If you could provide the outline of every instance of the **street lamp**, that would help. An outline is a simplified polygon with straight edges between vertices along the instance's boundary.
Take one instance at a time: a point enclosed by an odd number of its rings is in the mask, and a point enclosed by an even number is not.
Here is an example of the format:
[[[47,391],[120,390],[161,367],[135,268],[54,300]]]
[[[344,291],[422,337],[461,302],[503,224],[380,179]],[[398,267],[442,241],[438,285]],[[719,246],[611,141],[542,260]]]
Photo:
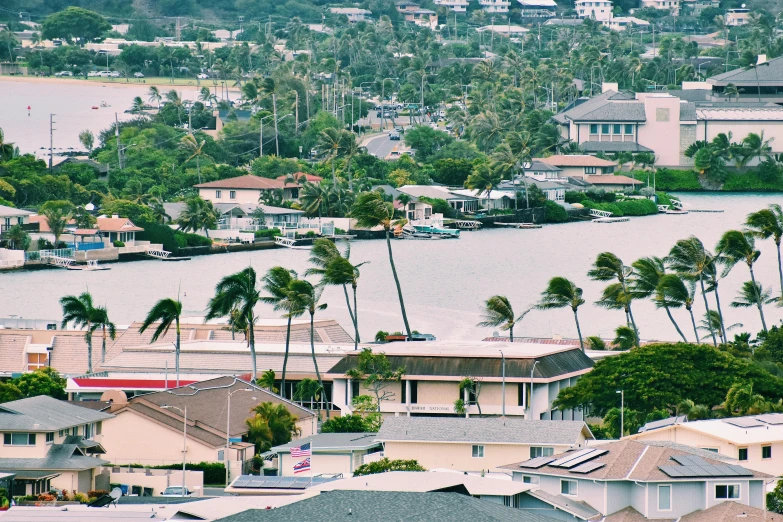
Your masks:
[[[182,481],[181,496],[184,497],[185,495],[186,483],[186,479],[185,475],[186,471],[186,459],[187,437],[187,406],[184,407],[184,410],[176,406],[170,405],[161,405],[161,408],[166,409],[174,409],[180,411],[183,415],[183,446],[182,455],[183,453],[182,462]]]
[[[251,392],[256,391],[250,388],[244,388],[231,391],[229,388],[227,403],[227,413],[226,436],[226,447],[224,457],[226,476],[226,485],[228,488],[230,475],[229,468],[229,457],[228,457],[230,441],[230,411],[231,397],[234,393],[241,392]],[[257,399],[254,396],[253,399]]]
[[[533,377],[535,369],[537,365],[540,361],[536,360],[535,361],[532,368],[531,367],[530,380],[530,396],[528,400],[528,407],[530,411],[531,416],[532,414],[532,410],[533,388]]]
[[[621,395],[621,427],[620,438],[621,440],[624,435],[624,390],[618,390],[615,392]]]
[[[505,391],[505,359],[503,351],[499,350],[501,354],[502,360],[502,416],[505,416],[505,404],[506,400]]]

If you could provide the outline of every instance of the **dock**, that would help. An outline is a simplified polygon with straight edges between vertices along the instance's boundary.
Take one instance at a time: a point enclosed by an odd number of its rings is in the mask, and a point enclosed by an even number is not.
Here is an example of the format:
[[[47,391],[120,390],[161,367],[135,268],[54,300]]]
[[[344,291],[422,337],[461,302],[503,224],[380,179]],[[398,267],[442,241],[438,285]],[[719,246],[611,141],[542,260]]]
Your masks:
[[[627,222],[631,219],[627,217],[602,217],[593,220],[592,223],[610,223]]]
[[[721,209],[689,209],[688,212],[697,213],[722,213],[725,211]]]

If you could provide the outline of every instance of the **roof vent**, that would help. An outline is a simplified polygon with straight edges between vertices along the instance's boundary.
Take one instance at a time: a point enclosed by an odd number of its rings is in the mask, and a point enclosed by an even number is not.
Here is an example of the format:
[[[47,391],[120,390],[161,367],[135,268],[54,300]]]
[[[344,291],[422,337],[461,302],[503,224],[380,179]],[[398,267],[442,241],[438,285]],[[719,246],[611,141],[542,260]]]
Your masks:
[[[349,516],[352,515],[352,510],[353,509],[349,508],[348,513]]]

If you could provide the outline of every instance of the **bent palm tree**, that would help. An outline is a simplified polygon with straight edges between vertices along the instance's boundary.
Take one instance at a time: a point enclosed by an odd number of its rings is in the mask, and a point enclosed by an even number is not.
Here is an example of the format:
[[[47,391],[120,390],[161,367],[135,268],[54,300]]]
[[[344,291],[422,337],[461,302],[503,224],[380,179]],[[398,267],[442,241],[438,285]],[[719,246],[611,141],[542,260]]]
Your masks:
[[[323,275],[322,283],[328,285],[341,285],[345,288],[349,284],[351,285],[353,294],[353,317],[355,332],[355,349],[358,350],[359,337],[358,322],[358,312],[357,295],[358,279],[360,275],[359,267],[367,263],[365,262],[354,265],[349,261],[350,249],[346,249],[346,257],[340,256],[333,258],[327,265]]]
[[[658,285],[662,277],[666,274],[664,261],[660,258],[652,256],[642,258],[632,263],[634,270],[634,277],[632,281],[632,288],[637,297],[642,298],[648,298],[653,297],[656,293]],[[663,308],[683,341],[687,342],[686,338],[671,313],[665,302],[656,303],[656,305],[660,304],[659,308]]]
[[[584,353],[585,348],[581,332],[580,324],[578,318],[578,308],[586,302],[582,297],[583,292],[581,288],[577,287],[575,283],[563,277],[555,277],[549,280],[547,288],[541,293],[541,300],[536,307],[541,310],[545,310],[570,307],[573,312],[581,348]]]
[[[382,195],[378,192],[373,191],[359,194],[351,210],[351,217],[356,218],[358,227],[369,228],[380,226],[384,228],[390,264],[398,295],[403,320],[407,336],[410,338],[412,334],[408,321],[401,288],[394,261],[390,238],[391,227],[400,223],[393,221],[394,212],[392,204],[384,201]]]
[[[150,327],[154,322],[159,322],[151,338],[150,343],[156,342],[161,336],[166,334],[173,323],[176,330],[175,359],[176,384],[178,388],[180,384],[180,337],[181,333],[180,328],[180,321],[182,310],[182,301],[166,298],[158,301],[150,310],[138,331],[142,333]]]
[[[250,349],[252,361],[252,374],[251,381],[255,381],[257,374],[254,327],[256,320],[254,309],[260,300],[260,294],[257,284],[257,276],[255,271],[251,266],[239,272],[227,276],[220,280],[215,288],[215,295],[209,300],[205,321],[217,318],[230,316],[233,310],[237,310],[239,314],[245,318],[248,334],[248,345]]]
[[[324,286],[320,285],[313,285],[308,281],[301,279],[293,279],[290,284],[290,291],[296,295],[296,300],[309,312],[310,320],[310,345],[312,358],[317,379],[321,389],[324,390],[323,381],[320,374],[315,353],[314,344],[314,316],[317,311],[325,310],[327,307],[327,303],[319,303],[323,292]]]
[[[500,295],[496,295],[487,299],[484,304],[484,320],[476,325],[480,327],[499,327],[505,331],[509,331],[509,338],[510,342],[514,342],[513,331],[515,325],[523,319],[533,308],[526,309],[520,316],[516,317],[511,304],[507,297]]]
[[[771,204],[768,208],[749,214],[745,224],[756,238],[763,239],[773,238],[776,246],[781,296],[779,299],[783,302],[783,262],[781,259],[781,241],[783,238],[783,210],[779,204]]]
[[[767,331],[763,310],[763,304],[760,293],[756,291],[760,288],[755,279],[754,268],[754,264],[758,259],[761,253],[760,251],[755,249],[755,237],[749,232],[744,232],[735,230],[731,230],[724,233],[718,243],[716,249],[725,260],[726,267],[724,270],[724,275],[740,262],[744,262],[749,269],[751,278],[752,288],[755,294],[755,302],[759,312],[761,319],[763,331]]]
[[[191,134],[187,134],[181,139],[180,146],[183,150],[187,151],[190,155],[183,163],[187,163],[195,157],[197,165],[197,174],[200,184],[201,182],[200,167],[200,159],[203,157],[210,160],[212,157],[204,152],[204,147],[207,140],[197,140],[195,136]]]
[[[634,332],[637,346],[639,345],[639,333],[633,315],[631,305],[634,295],[628,288],[628,279],[633,273],[633,268],[624,265],[621,259],[611,252],[603,252],[598,255],[592,267],[588,272],[588,276],[597,281],[609,281],[616,280],[620,288],[615,288],[611,285],[605,289],[602,299],[598,301],[599,305],[613,308],[620,304],[625,311],[627,322]]]
[[[755,289],[752,281],[746,281],[743,284],[734,301],[730,303],[730,306],[736,308],[746,308],[756,306],[756,295],[760,296],[761,300],[764,304],[770,304],[777,301],[777,297],[773,299],[771,289],[767,288],[766,289],[759,283],[755,283]]]
[[[657,308],[665,307],[667,309],[685,307],[690,316],[697,344],[700,343],[694,315],[692,309],[695,297],[695,281],[691,279],[686,279],[676,274],[666,274],[661,277],[656,288],[654,299]]]
[[[343,136],[339,130],[332,128],[328,128],[320,132],[317,144],[317,148],[321,153],[322,157],[331,162],[332,184],[336,185],[335,163],[339,153],[342,144]]]
[[[106,348],[107,334],[112,340],[116,339],[116,327],[114,323],[109,320],[107,307],[97,307],[93,318],[92,331],[100,329],[102,330],[102,340],[101,363],[105,363]]]
[[[710,311],[705,289],[705,277],[713,264],[713,256],[704,247],[703,243],[694,236],[677,241],[670,251],[669,255],[665,259],[671,269],[686,278],[698,281],[703,299],[706,311]],[[717,339],[715,335],[715,330],[710,331],[714,345],[717,346]],[[707,325],[712,328],[712,322]]]
[[[157,86],[151,86],[148,91],[148,101],[157,103],[158,109],[160,109],[160,105],[163,98]]]
[[[186,207],[181,213],[177,220],[177,224],[181,230],[186,232],[190,230],[194,232],[203,229],[208,239],[209,235],[208,230],[216,226],[217,218],[217,213],[214,208],[211,201],[206,201],[196,196],[186,201]]]
[[[87,374],[92,373],[92,338],[93,332],[92,325],[96,316],[96,309],[93,305],[92,295],[88,292],[84,292],[78,296],[71,295],[65,296],[59,300],[63,311],[63,319],[61,324],[61,328],[65,328],[70,322],[76,327],[85,329],[85,339],[88,351],[87,355],[88,361],[88,365]]]
[[[305,270],[305,276],[312,275],[317,275],[324,277],[328,266],[333,259],[342,256],[334,242],[324,238],[315,240],[312,249],[311,248],[309,262],[315,266]],[[354,313],[348,293],[347,286],[350,281],[346,281],[338,283],[334,282],[325,282],[329,285],[341,285],[343,289],[350,318],[356,329],[356,323]],[[355,341],[358,343],[358,331]],[[350,246],[348,246],[347,252],[349,252]]]

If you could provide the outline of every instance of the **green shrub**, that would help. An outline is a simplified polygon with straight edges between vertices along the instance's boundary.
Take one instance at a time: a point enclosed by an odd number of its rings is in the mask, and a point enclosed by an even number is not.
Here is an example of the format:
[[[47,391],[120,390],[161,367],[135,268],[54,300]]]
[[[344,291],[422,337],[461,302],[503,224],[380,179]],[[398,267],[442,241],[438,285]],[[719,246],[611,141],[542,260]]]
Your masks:
[[[88,502],[88,496],[83,493],[78,492],[73,495],[73,500],[79,502],[83,504]]]
[[[733,172],[729,173],[723,185],[722,190],[727,191],[770,191],[772,192],[783,191],[783,184],[777,179],[773,178],[768,181],[763,180],[765,174],[757,170],[740,173]]]
[[[124,247],[125,245],[125,243],[121,241],[117,240],[116,239],[113,243],[113,246],[119,248]]]
[[[562,206],[558,204],[553,201],[548,200],[544,203],[545,215],[545,221],[548,223],[562,223],[568,221],[568,214]]]
[[[184,248],[187,244],[184,234],[178,233],[167,225],[151,222],[138,222],[138,226],[144,228],[144,232],[137,232],[135,237],[139,240],[149,241],[154,244],[162,244],[164,250],[174,252],[180,248]]]
[[[277,228],[273,228],[271,229],[267,229],[255,231],[254,235],[256,239],[263,238],[273,238],[281,235],[281,231]]]
[[[213,243],[211,239],[197,234],[177,232],[178,236],[180,233],[184,238],[186,246],[191,247],[205,246],[209,246]]]
[[[631,176],[638,180],[646,182],[648,179],[652,182],[654,176],[656,190],[669,191],[696,191],[703,190],[698,174],[692,170],[679,170],[660,168],[655,173],[644,171],[634,171]]]

